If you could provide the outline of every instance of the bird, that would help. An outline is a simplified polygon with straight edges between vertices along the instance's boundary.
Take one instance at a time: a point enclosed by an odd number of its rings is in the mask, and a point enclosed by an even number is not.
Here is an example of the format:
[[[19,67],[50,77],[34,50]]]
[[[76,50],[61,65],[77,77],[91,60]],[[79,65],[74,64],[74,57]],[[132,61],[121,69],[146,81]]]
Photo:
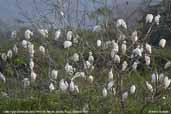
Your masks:
[[[114,57],[114,62],[119,64],[120,62],[120,56],[116,54]]]
[[[113,80],[113,74],[112,67],[108,73],[108,80]]]
[[[164,48],[166,44],[166,40],[165,39],[161,39],[159,42],[159,46],[162,48]]]
[[[72,42],[70,41],[64,41],[64,45],[63,43],[64,47],[65,48],[70,48],[72,46]]]
[[[125,21],[123,20],[125,19],[118,19],[116,23],[116,27],[122,27],[126,29],[127,29],[127,25]]]
[[[7,60],[7,56],[6,53],[2,53],[1,56],[2,60],[5,62]]]
[[[114,41],[116,40],[112,40],[112,48],[115,53],[118,53],[119,49],[118,43],[116,42]]]
[[[89,61],[85,61],[84,64],[84,69],[90,69],[92,65]]]
[[[92,65],[94,61],[94,58],[92,52],[90,50],[88,60]]]
[[[146,46],[146,50],[150,55],[152,53],[152,49],[150,44],[146,43],[145,48]]]
[[[13,55],[13,53],[11,49],[9,50],[8,50],[7,54],[7,58],[11,59]]]
[[[39,46],[39,50],[44,56],[45,54],[45,47],[43,46]]]
[[[33,37],[33,32],[28,29],[25,31],[24,37],[25,35],[25,39],[29,40],[31,37],[32,35]]]
[[[127,47],[126,42],[127,41],[123,41],[122,45],[121,46],[121,52],[124,56],[126,53]]]
[[[114,81],[112,80],[108,82],[107,86],[107,90],[111,90],[114,85]]]
[[[131,35],[132,41],[132,43],[135,44],[138,40],[138,34],[136,30],[133,32],[132,33],[132,37]]]
[[[91,75],[88,76],[88,80],[91,84],[92,83],[94,79],[95,78]]]
[[[18,49],[16,44],[15,44],[12,49],[15,54],[17,54],[18,53]]]
[[[151,93],[152,91],[153,93],[153,88],[151,84],[147,81],[145,81],[148,91],[149,89]]]
[[[52,83],[50,83],[49,88],[50,92],[51,92],[55,90],[54,84]]]
[[[138,64],[140,63],[135,61],[132,66],[133,71],[134,70],[138,70],[137,69]]]
[[[123,103],[127,98],[128,96],[128,92],[127,91],[123,93],[122,95],[122,99]]]
[[[33,70],[34,66],[34,62],[31,58],[29,65],[31,70]]]
[[[108,93],[106,88],[103,88],[102,95],[103,93],[103,97],[107,97],[107,95]]]
[[[78,62],[79,60],[79,54],[78,53],[74,53],[72,57],[72,59],[74,62]]]
[[[157,81],[158,81],[158,73],[153,73],[151,76],[151,82],[154,83]]]
[[[159,80],[161,83],[164,79],[164,73],[160,73],[159,76]]]
[[[70,75],[72,75],[74,71],[73,67],[68,63],[66,63],[65,68],[65,72],[69,74]]]
[[[170,61],[166,62],[166,64],[164,65],[164,69],[169,69],[167,68],[171,67],[171,61]]]
[[[146,17],[146,23],[152,23],[153,19],[153,14],[147,14]]]
[[[122,71],[125,71],[128,65],[127,61],[124,61],[122,64]]]
[[[55,36],[54,40],[56,41],[60,38],[61,34],[61,30],[60,29],[55,32]]]
[[[164,78],[164,87],[166,90],[169,86],[171,82],[171,78],[170,80],[167,76]]]
[[[97,40],[96,44],[97,42],[97,47],[101,47],[102,43],[102,41],[101,40]]]
[[[130,93],[133,94],[134,94],[136,90],[136,86],[134,85],[133,84],[130,88]]]
[[[5,83],[6,83],[6,79],[4,75],[0,72],[0,80],[1,80]]]
[[[58,75],[58,70],[53,69],[51,72],[51,78],[52,80],[56,80]]]
[[[17,31],[12,31],[11,34],[11,38],[14,39],[17,37]]]
[[[148,67],[150,65],[151,61],[150,56],[146,55],[145,56],[145,63]]]
[[[49,37],[48,36],[48,30],[46,29],[38,29],[38,31],[42,37],[43,36],[45,38]]]
[[[59,87],[62,91],[66,91],[68,88],[68,84],[65,80],[64,82],[64,79],[61,79],[59,83]]]
[[[161,15],[160,17],[159,13],[156,17],[155,15],[155,19],[154,19],[157,25],[159,25]]]
[[[22,46],[23,48],[27,48],[27,46],[28,42],[26,40],[22,40]]]
[[[73,81],[71,81],[69,85],[69,90],[72,92],[74,92],[75,88],[75,85]]]
[[[36,80],[37,76],[37,75],[32,69],[31,74],[31,80],[34,81]]]
[[[133,55],[141,57],[142,56],[142,52],[140,48],[138,47],[134,49],[133,50]]]
[[[70,41],[71,41],[73,36],[73,32],[72,31],[68,31],[67,34],[67,40]]]

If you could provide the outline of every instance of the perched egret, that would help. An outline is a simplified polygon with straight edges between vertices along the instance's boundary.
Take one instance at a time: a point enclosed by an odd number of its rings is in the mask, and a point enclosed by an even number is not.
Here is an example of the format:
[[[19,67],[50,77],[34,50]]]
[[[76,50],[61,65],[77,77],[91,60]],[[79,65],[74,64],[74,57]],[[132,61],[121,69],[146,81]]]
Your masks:
[[[55,32],[55,36],[54,40],[56,40],[56,41],[60,38],[61,34],[61,30],[60,29]]]
[[[113,80],[113,74],[112,67],[108,73],[108,80]]]
[[[107,85],[107,89],[110,90],[111,90],[114,85],[114,81],[113,80],[109,81],[109,83]]]
[[[75,85],[73,81],[71,81],[69,85],[69,90],[72,92],[74,92],[75,88]]]
[[[9,51],[8,49],[7,56],[10,60],[11,59],[13,55],[11,48]]]
[[[124,61],[122,64],[122,71],[125,71],[128,65],[127,61]]]
[[[150,90],[150,92],[153,92],[153,88],[151,84],[147,81],[145,82],[148,90]]]
[[[31,58],[29,65],[31,70],[33,70],[34,66],[34,62]]]
[[[94,79],[92,75],[91,74],[88,78],[88,80],[91,84],[92,83]]]
[[[121,59],[120,61],[120,56],[116,54],[114,57],[114,62],[116,63],[120,63]]]
[[[101,47],[102,43],[102,41],[101,40],[97,40],[97,47]]]
[[[128,96],[128,92],[127,91],[123,93],[122,96],[122,101],[125,101],[126,100]]]
[[[59,83],[59,87],[62,91],[66,91],[68,88],[68,83],[66,81],[65,82],[63,78],[62,81],[61,79]]]
[[[31,74],[31,80],[34,81],[36,80],[37,76],[37,75],[32,69]]]
[[[16,45],[16,43],[13,47],[13,49],[12,49],[15,54],[19,53],[18,52],[18,49]]]
[[[28,29],[25,31],[25,36],[24,34],[25,38],[25,39],[29,40],[31,37],[32,35],[33,37],[33,32]]]
[[[137,56],[141,57],[142,56],[142,52],[141,49],[137,47],[137,48],[134,49],[133,52],[134,55]]]
[[[6,53],[2,53],[1,56],[2,60],[5,61],[7,60],[7,56]]]
[[[155,15],[155,19],[154,19],[157,25],[159,25],[161,15],[160,17],[159,13],[156,17]]]
[[[145,56],[145,63],[148,67],[150,65],[151,61],[150,56],[146,55]]]
[[[46,29],[39,29],[38,31],[42,37],[47,38],[48,36],[48,30]]]
[[[5,83],[6,83],[6,79],[4,75],[0,72],[0,80],[1,80]]]
[[[64,47],[65,48],[70,48],[72,46],[72,42],[70,41],[64,41],[64,45],[63,43]]]
[[[135,61],[132,66],[132,68],[133,70],[137,70],[137,67],[139,63]]]
[[[17,36],[17,31],[12,31],[11,36],[12,39],[15,39]]]
[[[169,69],[167,68],[171,67],[171,61],[169,61],[165,64],[164,69]]]
[[[72,55],[72,59],[74,62],[78,62],[79,60],[79,54],[78,53],[74,53],[73,57]]]
[[[65,68],[65,72],[71,75],[73,74],[74,70],[74,68],[68,63],[66,63]]]
[[[132,36],[131,36],[133,44],[135,44],[138,40],[138,35],[137,31],[133,31],[135,32],[132,32]]]
[[[158,73],[153,73],[151,76],[151,82],[154,83],[159,80],[157,79],[159,78],[158,75]]]
[[[152,23],[153,19],[153,15],[151,14],[147,14],[146,17],[146,23]]]
[[[130,93],[133,94],[134,94],[136,90],[136,86],[134,85],[133,84],[130,88]]]
[[[126,41],[123,41],[123,42],[121,46],[121,50],[122,54],[124,54],[125,56],[127,48]]]
[[[116,43],[115,40],[112,40],[112,47],[114,48],[112,48],[116,54],[117,52],[118,54],[119,48],[117,41]]]
[[[25,40],[22,41],[22,46],[23,48],[27,48],[28,42]]]
[[[39,50],[44,56],[45,54],[45,47],[43,46],[39,46]]]
[[[50,92],[51,92],[55,90],[54,84],[52,83],[50,83],[49,88]]]
[[[125,21],[122,19],[118,19],[116,23],[116,27],[122,27],[126,29],[127,29],[127,25]]]
[[[103,88],[102,95],[103,93],[103,97],[107,97],[107,93],[108,95],[107,90],[106,88]]]
[[[71,41],[73,36],[73,32],[72,31],[68,31],[67,34],[67,40],[70,41]]]
[[[146,46],[146,50],[150,55],[152,53],[152,49],[150,44],[146,43],[145,48]]]
[[[159,80],[161,83],[164,79],[164,73],[160,73],[159,76]]]
[[[90,50],[88,60],[92,65],[94,61],[94,58],[92,52]]]
[[[166,90],[169,86],[171,82],[171,78],[170,80],[167,76],[164,78],[164,87]]]
[[[161,39],[159,43],[159,46],[162,48],[164,48],[166,44],[166,40],[165,39]]]
[[[58,75],[58,70],[53,69],[51,72],[51,79],[56,80]]]

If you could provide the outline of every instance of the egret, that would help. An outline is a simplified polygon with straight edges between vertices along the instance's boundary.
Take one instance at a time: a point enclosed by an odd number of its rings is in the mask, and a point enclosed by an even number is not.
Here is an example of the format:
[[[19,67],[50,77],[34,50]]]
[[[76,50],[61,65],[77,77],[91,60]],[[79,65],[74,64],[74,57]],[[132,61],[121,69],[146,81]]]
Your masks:
[[[64,45],[63,43],[64,47],[65,48],[70,48],[72,46],[72,42],[70,41],[64,41]]]
[[[139,63],[135,61],[132,66],[132,69],[135,70],[136,70]]]
[[[161,15],[160,17],[159,13],[156,17],[155,15],[155,19],[154,19],[157,25],[159,25]]]
[[[72,92],[74,92],[75,88],[75,85],[73,81],[71,81],[69,85],[69,90]]]
[[[31,37],[32,35],[33,37],[33,32],[31,32],[28,28],[25,32],[25,36],[24,34],[25,38],[25,39],[29,40]]]
[[[17,31],[12,31],[11,36],[12,39],[15,39],[17,36]]]
[[[109,81],[109,83],[107,85],[107,89],[110,90],[111,90],[114,85],[114,81],[113,80]]]
[[[164,73],[160,73],[159,76],[159,81],[163,81],[164,79]]]
[[[19,53],[18,52],[18,49],[16,45],[16,43],[13,47],[13,49],[12,49],[15,54]]]
[[[74,70],[72,66],[68,63],[66,63],[65,68],[65,72],[71,75],[73,74]]]
[[[63,81],[65,80],[63,79],[61,79],[59,83],[59,87],[62,91],[66,91],[68,88],[68,83]]]
[[[92,52],[90,50],[88,60],[92,65],[94,61],[94,58]]]
[[[22,41],[22,46],[23,48],[27,48],[27,46],[28,42],[25,40]]]
[[[107,97],[107,93],[108,95],[107,90],[106,88],[103,88],[102,95],[103,93],[103,97]]]
[[[79,60],[79,54],[78,53],[74,53],[73,57],[72,55],[72,59],[74,62],[78,62]]]
[[[149,89],[151,93],[152,91],[153,93],[153,88],[151,84],[147,81],[145,81],[148,91]]]
[[[1,80],[5,83],[6,83],[6,79],[4,75],[0,72],[0,80]]]
[[[92,75],[91,74],[88,78],[88,80],[91,84],[92,83],[94,79]]]
[[[102,43],[102,41],[101,40],[97,40],[96,44],[97,42],[97,47],[101,47]]]
[[[5,61],[7,60],[7,56],[6,53],[2,53],[1,56],[2,60]]]
[[[53,69],[51,72],[51,79],[56,80],[58,75],[58,70]]]
[[[151,76],[151,82],[154,83],[157,81],[158,81],[159,77],[158,78],[158,73],[153,73]]]
[[[118,53],[119,49],[118,43],[116,42],[114,41],[116,40],[112,40],[112,47],[114,48],[112,48],[115,53]]]
[[[113,74],[112,67],[108,73],[108,80],[113,80]]]
[[[68,31],[67,34],[67,40],[70,41],[71,41],[73,36],[73,32],[72,31]]]
[[[126,100],[128,96],[128,92],[127,91],[123,93],[122,96],[122,101],[125,101]]]
[[[127,29],[127,25],[125,21],[122,19],[118,19],[116,23],[116,27],[122,27],[126,29]]]
[[[145,62],[147,66],[149,66],[151,62],[150,56],[146,55],[145,56]]]
[[[55,90],[54,84],[52,83],[50,83],[49,88],[50,92],[51,92]]]
[[[38,31],[40,34],[41,35],[45,38],[49,37],[48,36],[48,30],[46,29],[39,29]]]
[[[164,78],[164,87],[166,90],[169,86],[171,82],[171,78],[170,80],[167,76]]]
[[[122,71],[125,71],[128,65],[127,61],[124,61],[122,64]]]
[[[151,14],[147,14],[146,17],[146,23],[152,23],[153,19],[153,15]]]
[[[39,46],[39,50],[44,56],[45,54],[45,47],[43,46]]]
[[[137,31],[135,31],[133,32],[131,38],[132,36],[132,41],[134,45],[138,40],[138,35]]]
[[[31,58],[29,65],[31,70],[33,70],[34,66],[34,62]]]
[[[159,43],[159,46],[162,48],[164,48],[166,44],[166,40],[165,39],[161,39]]]
[[[61,34],[61,30],[60,29],[55,32],[55,36],[54,40],[56,40],[56,41],[60,38]]]
[[[116,63],[120,63],[120,56],[116,54],[114,57],[114,62]]]
[[[142,56],[142,52],[141,49],[137,47],[137,48],[134,49],[133,52],[134,55],[137,56],[141,57]]]
[[[171,67],[171,61],[169,61],[164,65],[164,69],[169,69],[167,68]]]
[[[37,76],[37,75],[32,69],[31,74],[31,80],[34,81],[36,80]]]
[[[136,90],[136,86],[134,85],[133,84],[130,88],[130,93],[133,94],[134,94]]]
[[[127,48],[126,41],[123,41],[122,45],[121,46],[121,51],[124,56],[126,53]]]
[[[146,46],[146,50],[150,55],[152,53],[152,49],[150,44],[146,43],[145,48]]]

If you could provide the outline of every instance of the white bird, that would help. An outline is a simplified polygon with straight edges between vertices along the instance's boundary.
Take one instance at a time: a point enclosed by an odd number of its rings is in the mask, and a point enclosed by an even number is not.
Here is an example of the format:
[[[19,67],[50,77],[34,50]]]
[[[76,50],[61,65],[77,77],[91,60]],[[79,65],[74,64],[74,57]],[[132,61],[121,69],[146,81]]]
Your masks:
[[[6,79],[4,75],[0,72],[0,80],[1,80],[5,83],[6,83]]]
[[[10,60],[11,59],[13,55],[11,48],[9,51],[8,49],[7,56]]]
[[[54,84],[52,83],[50,83],[49,88],[50,92],[51,92],[55,90]]]
[[[70,79],[73,80],[74,80],[79,77],[84,78],[86,78],[85,73],[86,72],[76,72],[72,78]]]
[[[137,67],[139,63],[135,61],[132,66],[132,68],[133,70],[137,70]]]
[[[43,46],[39,46],[39,50],[44,56],[45,54],[45,47]]]
[[[75,85],[73,81],[71,81],[69,85],[69,90],[72,92],[74,92],[75,88]]]
[[[55,32],[55,36],[54,40],[56,40],[56,41],[60,38],[61,34],[61,30],[60,29]]]
[[[37,76],[37,75],[32,69],[31,74],[31,80],[34,81],[36,80]]]
[[[153,15],[151,14],[147,14],[146,17],[146,23],[152,23],[153,19]]]
[[[22,81],[23,83],[23,87],[26,88],[30,86],[30,80],[28,78],[24,78]]]
[[[128,92],[127,91],[123,93],[122,96],[122,101],[125,101],[126,100],[128,96]]]
[[[90,50],[88,60],[92,65],[94,61],[94,58],[92,52]]]
[[[65,48],[70,48],[72,46],[72,42],[70,41],[64,41],[64,45],[63,43],[64,47]]]
[[[134,49],[133,52],[134,55],[137,56],[141,57],[142,56],[142,52],[141,49],[137,47],[137,48]]]
[[[23,48],[27,48],[28,42],[26,40],[22,40],[22,46]]]
[[[78,44],[80,36],[77,34],[76,37],[73,38],[73,43]]]
[[[112,67],[108,73],[108,80],[113,80],[113,74]]]
[[[124,61],[122,64],[122,71],[125,71],[128,65],[127,61]]]
[[[25,32],[25,36],[24,34],[25,38],[25,39],[29,40],[31,37],[32,35],[33,37],[33,32],[31,32],[28,28]]]
[[[147,81],[145,81],[148,91],[149,89],[151,93],[152,91],[153,93],[153,88],[151,84]]]
[[[84,69],[90,69],[92,65],[89,61],[85,61],[84,64]]]
[[[33,70],[34,66],[34,62],[31,58],[29,65],[31,70]]]
[[[163,81],[164,79],[164,73],[160,73],[159,76],[159,81]]]
[[[79,89],[77,85],[76,86],[75,84],[74,89],[77,93],[79,93]]]
[[[13,47],[13,49],[12,49],[15,54],[19,53],[18,52],[18,49],[16,45],[16,43]]]
[[[46,29],[39,29],[38,31],[40,34],[41,35],[45,38],[49,37],[48,36],[48,30]]]
[[[97,42],[97,47],[101,47],[102,43],[102,41],[101,40],[97,40],[96,44]]]
[[[56,80],[58,75],[58,70],[53,69],[51,72],[51,79]]]
[[[132,33],[132,37],[131,35],[132,41],[132,43],[135,44],[138,40],[138,34],[136,30],[133,32]]]
[[[118,43],[116,42],[114,41],[116,40],[112,40],[112,48],[115,53],[118,53],[119,49]]]
[[[148,67],[150,65],[151,61],[150,56],[146,55],[145,56],[145,63]]]
[[[159,78],[158,73],[153,73],[151,76],[151,82],[154,83],[157,81],[158,81]]]
[[[2,60],[5,61],[7,60],[7,56],[6,53],[2,53],[1,56]]]
[[[91,84],[92,83],[94,79],[92,75],[91,74],[88,78],[88,80]]]
[[[68,31],[67,34],[67,40],[70,41],[71,41],[73,36],[73,32],[72,31]]]
[[[156,17],[155,15],[155,19],[154,19],[157,25],[159,25],[161,15],[160,17],[159,13]]]
[[[108,93],[106,88],[103,88],[102,95],[103,93],[103,97],[107,97],[107,95]]]
[[[12,31],[11,36],[12,39],[15,39],[17,36],[17,31]]]
[[[164,48],[166,44],[166,40],[165,39],[161,39],[159,43],[159,46],[162,48]]]
[[[111,90],[114,85],[114,81],[112,80],[108,82],[110,83],[107,84],[107,90]]]
[[[127,25],[125,21],[122,19],[118,19],[116,23],[116,27],[122,27],[126,29],[127,29]]]
[[[122,54],[124,54],[125,56],[127,48],[126,41],[123,41],[123,42],[121,46],[121,50]]]
[[[134,94],[136,90],[136,86],[134,85],[133,84],[130,88],[130,93],[133,94]]]
[[[59,83],[59,87],[62,91],[66,91],[68,88],[68,84],[65,80],[65,83],[63,78],[62,81],[61,79]]]
[[[72,55],[72,59],[74,62],[78,62],[79,60],[79,54],[78,53],[74,53],[73,57]]]
[[[167,76],[164,78],[164,87],[166,90],[169,86],[171,82],[171,78],[170,80]]]
[[[116,54],[114,57],[114,62],[116,63],[120,63],[120,56]]]
[[[150,55],[152,53],[152,49],[150,44],[146,43],[145,48],[146,46],[146,50]]]
[[[60,15],[63,17],[64,16],[64,12],[62,11],[60,11]]]
[[[167,68],[171,67],[171,61],[169,61],[165,64],[164,69],[169,69]]]
[[[100,25],[96,25],[95,27],[94,25],[93,32],[98,32],[102,31],[102,29]]]
[[[35,50],[34,49],[34,44],[29,43],[28,46],[29,53],[30,57],[34,57]]]
[[[72,75],[74,72],[74,68],[68,63],[66,63],[65,68],[65,72],[69,74],[70,75]]]

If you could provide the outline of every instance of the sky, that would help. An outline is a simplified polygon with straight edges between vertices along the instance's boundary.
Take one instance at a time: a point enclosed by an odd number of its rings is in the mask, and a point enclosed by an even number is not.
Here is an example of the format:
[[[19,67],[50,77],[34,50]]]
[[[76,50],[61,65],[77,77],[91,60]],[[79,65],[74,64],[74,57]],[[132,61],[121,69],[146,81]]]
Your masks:
[[[3,22],[5,25],[14,26],[14,27],[17,26],[15,20],[16,19],[20,19],[24,18],[19,14],[19,9],[18,9],[16,0],[0,0],[0,22]],[[130,10],[139,6],[142,0],[117,0],[118,3],[121,9],[125,9],[126,8],[122,5],[127,1],[129,1],[129,6],[128,6]],[[30,15],[31,14],[35,12],[32,7],[33,5],[33,4],[32,0],[18,0],[20,4],[24,9],[24,10],[29,11]],[[87,1],[90,1],[88,0],[79,0],[83,2],[82,3],[86,5],[91,9],[92,6],[90,4],[89,5]],[[152,3],[159,3],[157,2],[162,0],[160,0],[153,0],[154,2]],[[42,0],[38,0],[36,1],[40,1]],[[44,5],[43,7],[45,7]],[[127,11],[129,11],[128,9]]]

